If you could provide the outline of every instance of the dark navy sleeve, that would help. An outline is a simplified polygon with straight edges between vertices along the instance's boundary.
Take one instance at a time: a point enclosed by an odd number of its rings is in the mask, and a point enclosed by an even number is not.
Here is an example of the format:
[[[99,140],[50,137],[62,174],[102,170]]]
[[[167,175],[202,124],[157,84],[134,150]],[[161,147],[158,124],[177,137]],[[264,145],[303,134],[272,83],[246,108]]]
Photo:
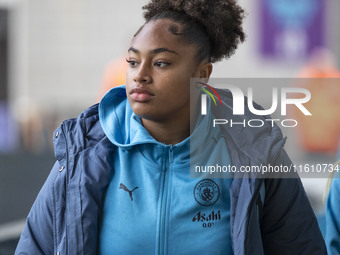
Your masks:
[[[326,206],[326,241],[328,252],[331,255],[340,254],[340,181],[339,176],[335,176],[337,177],[332,180],[332,184],[328,196]]]
[[[325,244],[312,208],[302,185],[301,181],[296,174],[296,178],[278,178],[266,179],[265,186],[265,200],[263,208],[263,215],[261,231],[265,254],[272,254],[281,255],[285,254],[294,255],[316,255],[327,254]],[[284,149],[282,147],[278,152],[271,165],[285,165],[289,166],[292,163],[289,158]]]
[[[25,226],[16,249],[15,254],[36,254],[34,255],[43,254],[54,254],[53,222],[53,213],[54,209],[53,200],[53,183],[55,178],[59,171],[59,165],[57,161],[53,167],[51,172],[45,183],[39,193],[35,201],[27,218]]]

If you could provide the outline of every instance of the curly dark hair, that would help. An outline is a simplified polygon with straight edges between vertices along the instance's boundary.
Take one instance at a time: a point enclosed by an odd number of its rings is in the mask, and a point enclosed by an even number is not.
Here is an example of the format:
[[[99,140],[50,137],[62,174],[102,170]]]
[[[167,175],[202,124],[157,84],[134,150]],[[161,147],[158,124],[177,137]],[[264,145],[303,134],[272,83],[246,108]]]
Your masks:
[[[169,27],[169,31],[174,34],[183,36],[181,39],[188,43],[194,43],[198,46],[197,53],[198,51],[197,60],[200,61],[207,59],[211,62],[216,62],[229,57],[233,54],[237,48],[238,44],[245,40],[245,34],[242,27],[242,23],[245,16],[244,10],[237,4],[236,0],[151,0],[151,2],[143,7],[145,11],[144,16],[147,22],[165,18],[177,22],[182,25],[182,30],[179,34],[179,28],[175,26]]]

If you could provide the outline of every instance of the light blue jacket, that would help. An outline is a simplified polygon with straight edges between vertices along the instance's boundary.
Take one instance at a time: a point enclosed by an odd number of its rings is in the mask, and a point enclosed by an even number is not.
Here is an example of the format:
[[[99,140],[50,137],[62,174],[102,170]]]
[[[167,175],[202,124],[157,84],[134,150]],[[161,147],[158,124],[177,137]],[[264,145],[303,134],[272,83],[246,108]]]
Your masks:
[[[103,130],[99,120],[98,104],[84,111],[77,119],[65,121],[54,133],[55,155],[57,160],[46,182],[40,192],[31,210],[15,254],[96,254],[98,246],[99,229],[103,206],[104,196],[111,179],[115,153],[117,146],[110,141]],[[299,178],[291,178],[261,179],[254,176],[248,178],[234,178],[230,188],[230,234],[234,254],[257,254],[290,254],[326,254],[326,249],[315,217]],[[274,165],[290,165],[291,161],[283,148],[284,142],[281,132],[277,126],[271,127],[267,121],[265,127],[256,129],[244,128],[229,128],[223,127],[232,165],[238,168],[245,165],[269,164]],[[132,116],[127,115],[129,106],[125,94],[125,89],[121,87],[111,91],[114,95],[116,107],[121,106],[119,113],[119,121],[124,121]],[[219,91],[224,106],[212,109],[216,118],[224,118],[232,115],[232,95],[225,91]],[[264,180],[265,198],[263,206],[260,199],[260,191]],[[206,241],[197,233],[195,241],[201,243]],[[247,110],[245,118],[251,119],[256,118]],[[166,250],[158,248],[159,254],[165,254]],[[151,207],[156,201],[151,198],[149,202]],[[190,228],[192,223],[188,221],[188,225],[183,227]],[[119,130],[115,130],[114,134],[119,134]],[[122,201],[112,201],[112,203],[119,203]],[[117,189],[117,193],[123,191]]]
[[[230,200],[229,189],[233,180],[231,174],[226,178],[212,179],[210,174],[206,173],[197,178],[190,178],[190,164],[203,165],[229,165],[230,161],[227,147],[222,130],[218,127],[212,127],[212,115],[200,116],[191,136],[174,145],[169,145],[156,141],[142,125],[140,117],[134,114],[127,100],[119,101],[115,93],[116,89],[106,95],[102,100],[99,106],[99,116],[102,128],[107,137],[117,148],[113,156],[113,161],[111,179],[106,191],[102,213],[102,220],[99,238],[99,254],[137,254],[141,255],[162,254],[232,254],[230,230]],[[206,241],[198,243],[197,236]]]

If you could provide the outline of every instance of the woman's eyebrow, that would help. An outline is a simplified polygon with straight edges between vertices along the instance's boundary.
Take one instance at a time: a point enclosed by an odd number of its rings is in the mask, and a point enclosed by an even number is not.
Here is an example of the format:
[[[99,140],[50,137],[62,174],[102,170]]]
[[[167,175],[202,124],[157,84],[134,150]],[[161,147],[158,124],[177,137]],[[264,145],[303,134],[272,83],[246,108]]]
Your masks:
[[[171,50],[167,48],[157,48],[152,50],[151,49],[150,53],[155,54],[157,54],[163,52],[167,52],[172,53],[178,55],[180,55],[175,51]],[[131,51],[138,54],[139,52],[140,54],[140,51],[132,47],[131,46],[128,50],[128,52]]]
[[[178,55],[180,55],[175,51],[171,50],[167,48],[158,48],[150,51],[155,54],[163,52],[167,52],[172,53]]]
[[[128,50],[129,53],[131,51],[135,53],[140,53],[138,50],[132,47],[131,46]]]

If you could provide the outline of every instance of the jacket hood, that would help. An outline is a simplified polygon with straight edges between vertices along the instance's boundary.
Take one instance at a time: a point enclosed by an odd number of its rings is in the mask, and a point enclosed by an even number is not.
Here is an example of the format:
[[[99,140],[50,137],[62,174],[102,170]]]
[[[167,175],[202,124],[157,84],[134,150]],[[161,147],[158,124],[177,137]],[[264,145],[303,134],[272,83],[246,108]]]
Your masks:
[[[133,112],[127,98],[126,94],[125,85],[123,86],[116,87],[107,92],[105,96],[102,99],[99,105],[99,120],[104,132],[110,141],[115,145],[121,147],[127,148],[136,145],[140,144],[153,143],[158,143],[147,131],[142,125],[140,118]]]
[[[105,96],[104,96],[99,105],[99,117],[100,123],[104,132],[110,141],[116,146],[124,148],[129,148],[136,145],[145,144],[156,144],[162,146],[168,146],[154,139],[144,127],[139,116],[134,113],[127,99],[125,85],[111,89]],[[209,120],[201,117],[198,118],[196,126],[191,136],[187,138],[174,146],[177,148],[189,149],[189,147],[193,148],[197,148],[207,139],[211,139],[211,137],[202,137],[202,134],[209,132],[211,120],[211,115]],[[210,106],[208,106],[209,110]]]
[[[245,98],[245,115],[233,115],[233,100],[231,92],[227,90],[217,90],[222,99],[223,107],[219,108],[212,107],[212,112],[214,116],[219,119],[228,119],[229,122],[233,120],[233,123],[245,123],[245,126],[238,124],[232,127],[225,125],[221,126],[228,137],[229,147],[234,147],[230,151],[238,154],[238,157],[247,157],[249,163],[253,162],[249,165],[259,165],[262,163],[269,163],[275,160],[276,153],[285,145],[286,138],[283,139],[281,130],[276,123],[267,120],[272,118],[269,116],[259,116],[251,113],[247,105],[247,99]],[[259,128],[247,126],[248,121],[253,119],[262,120],[264,125]],[[264,109],[260,106],[253,102],[255,109]]]

